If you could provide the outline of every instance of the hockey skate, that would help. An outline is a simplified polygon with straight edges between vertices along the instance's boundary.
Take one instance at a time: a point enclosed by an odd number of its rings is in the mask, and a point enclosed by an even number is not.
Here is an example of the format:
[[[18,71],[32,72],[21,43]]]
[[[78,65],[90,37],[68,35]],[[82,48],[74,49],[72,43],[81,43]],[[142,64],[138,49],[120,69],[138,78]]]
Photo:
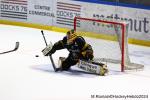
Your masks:
[[[108,69],[106,64],[101,65],[103,66],[100,65],[100,75],[103,76],[107,74],[108,73]]]
[[[100,62],[96,62],[92,61],[92,64],[95,64],[100,66],[100,75],[103,76],[108,73],[108,69],[106,64]]]

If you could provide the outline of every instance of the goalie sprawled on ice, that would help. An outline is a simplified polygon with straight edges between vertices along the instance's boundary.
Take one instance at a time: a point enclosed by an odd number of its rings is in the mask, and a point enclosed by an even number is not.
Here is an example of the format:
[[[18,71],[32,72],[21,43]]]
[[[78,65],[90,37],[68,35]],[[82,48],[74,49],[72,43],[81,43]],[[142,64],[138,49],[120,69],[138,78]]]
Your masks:
[[[68,31],[66,36],[61,40],[60,40],[57,42],[51,47],[51,45],[49,45],[45,48],[42,51],[44,55],[44,56],[48,56],[53,54],[57,50],[63,49],[67,49],[69,52],[69,54],[67,58],[62,57],[61,56],[59,60],[61,64],[60,64],[59,68],[56,69],[60,71],[69,70],[70,67],[78,63],[78,67],[86,71],[97,74],[104,75],[108,72],[107,66],[106,65],[102,63],[98,63],[93,61],[94,56],[93,55],[93,50],[91,45],[86,43],[86,42],[83,37],[79,36],[78,37],[76,33],[73,29],[69,31]]]

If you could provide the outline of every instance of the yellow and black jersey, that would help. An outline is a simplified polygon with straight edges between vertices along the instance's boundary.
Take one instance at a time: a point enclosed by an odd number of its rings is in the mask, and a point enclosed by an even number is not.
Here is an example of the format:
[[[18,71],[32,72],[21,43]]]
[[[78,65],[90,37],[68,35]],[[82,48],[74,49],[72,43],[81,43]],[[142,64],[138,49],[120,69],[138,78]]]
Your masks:
[[[82,55],[80,56],[84,56],[83,57],[87,55],[88,54],[92,55],[93,57],[93,51],[91,45],[87,44],[84,38],[80,36],[78,36],[71,42],[73,43],[69,43],[67,42],[67,38],[66,35],[63,39],[55,43],[51,51],[52,51],[53,54],[56,50],[65,49],[66,49],[71,53],[77,53]]]

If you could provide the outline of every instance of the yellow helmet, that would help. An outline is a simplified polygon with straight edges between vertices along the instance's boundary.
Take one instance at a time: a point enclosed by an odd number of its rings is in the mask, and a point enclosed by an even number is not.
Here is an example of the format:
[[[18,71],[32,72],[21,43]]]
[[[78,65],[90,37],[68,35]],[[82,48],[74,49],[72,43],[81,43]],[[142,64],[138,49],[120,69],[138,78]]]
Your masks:
[[[73,40],[77,37],[76,33],[74,29],[73,29],[67,32],[67,43],[69,43],[69,44],[73,42]]]

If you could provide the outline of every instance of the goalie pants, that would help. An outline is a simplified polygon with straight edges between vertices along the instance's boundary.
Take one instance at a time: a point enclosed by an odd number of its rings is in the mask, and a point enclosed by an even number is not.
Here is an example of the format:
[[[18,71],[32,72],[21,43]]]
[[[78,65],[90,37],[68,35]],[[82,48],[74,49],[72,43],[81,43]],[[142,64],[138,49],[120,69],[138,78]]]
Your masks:
[[[90,56],[86,57],[85,57],[77,53],[78,54],[71,53],[70,52],[68,56],[63,62],[62,60],[62,65],[61,66],[62,70],[67,70],[72,66],[77,64],[79,60],[79,59],[89,61],[87,60],[92,60],[93,58],[93,54],[87,54]]]

